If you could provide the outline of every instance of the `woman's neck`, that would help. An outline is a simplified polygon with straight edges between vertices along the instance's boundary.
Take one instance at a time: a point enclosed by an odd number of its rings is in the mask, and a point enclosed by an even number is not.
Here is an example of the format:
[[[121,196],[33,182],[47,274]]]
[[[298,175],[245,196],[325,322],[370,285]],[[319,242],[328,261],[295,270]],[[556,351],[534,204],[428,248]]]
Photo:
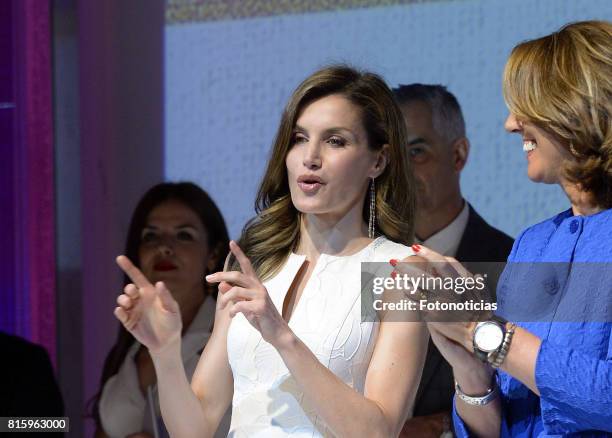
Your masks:
[[[367,228],[362,219],[362,206],[358,203],[341,217],[328,215],[302,214],[300,226],[300,240],[296,252],[307,256],[308,260],[315,261],[321,253],[333,255],[342,255],[355,253],[368,244],[372,240],[367,237]]]
[[[592,193],[581,190],[577,184],[567,183],[562,183],[561,186],[571,202],[572,211],[574,215],[586,216],[598,213],[604,209],[596,205],[594,197]]]

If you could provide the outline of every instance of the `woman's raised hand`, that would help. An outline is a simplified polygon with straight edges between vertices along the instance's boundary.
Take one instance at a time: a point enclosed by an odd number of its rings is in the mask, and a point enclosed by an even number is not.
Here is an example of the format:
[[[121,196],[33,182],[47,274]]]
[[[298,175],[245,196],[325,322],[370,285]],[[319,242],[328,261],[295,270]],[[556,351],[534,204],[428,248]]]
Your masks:
[[[180,342],[182,326],[182,321],[179,306],[163,282],[158,282],[154,285],[150,283],[143,273],[125,256],[120,256],[115,260],[119,266],[133,282],[124,287],[124,293],[117,298],[118,307],[114,311],[115,315],[129,332],[142,344],[148,348],[151,354],[159,352],[169,345]]]
[[[206,280],[211,283],[222,283],[219,288],[218,307],[222,309],[230,305],[229,312],[231,318],[241,312],[247,319],[261,334],[264,340],[277,347],[284,339],[284,335],[290,333],[288,325],[279,313],[269,295],[267,290],[257,275],[249,260],[237,244],[231,240],[229,248],[236,258],[242,271],[218,272],[207,276]]]

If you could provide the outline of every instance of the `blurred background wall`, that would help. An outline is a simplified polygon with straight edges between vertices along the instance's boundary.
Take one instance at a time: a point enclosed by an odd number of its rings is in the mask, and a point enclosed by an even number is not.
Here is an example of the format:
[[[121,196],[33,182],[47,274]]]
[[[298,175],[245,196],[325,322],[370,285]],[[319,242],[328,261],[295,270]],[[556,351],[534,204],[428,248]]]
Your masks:
[[[85,418],[85,403],[97,390],[102,363],[116,336],[117,324],[112,313],[122,280],[113,258],[122,252],[128,221],[136,201],[149,186],[162,180],[193,180],[205,188],[220,206],[234,238],[253,213],[254,196],[285,101],[298,83],[316,68],[331,62],[345,62],[381,73],[391,86],[414,82],[441,83],[457,96],[463,108],[472,149],[462,181],[465,196],[489,222],[514,236],[523,228],[568,207],[568,203],[558,188],[529,183],[520,138],[503,133],[506,111],[501,94],[501,73],[510,49],[520,41],[549,33],[567,22],[586,19],[612,19],[612,2],[605,0],[451,0],[443,1],[341,0],[337,1],[229,0],[0,0],[3,24],[0,28],[0,148],[4,160],[0,160],[0,241],[5,251],[0,261],[0,328],[43,344],[54,358],[74,437],[91,436],[91,422]],[[38,108],[37,120],[50,120],[47,130],[34,123],[25,123],[24,108]],[[43,96],[48,89],[48,106],[31,104],[23,96]],[[22,132],[43,133],[43,142],[25,141]],[[21,74],[29,66],[38,72],[37,80],[24,80]],[[38,41],[30,57],[24,56],[24,41]]]
[[[472,148],[462,182],[465,196],[490,223],[513,236],[525,227],[566,208],[567,200],[558,188],[533,184],[526,177],[526,163],[520,138],[504,133],[503,123],[507,114],[501,92],[501,75],[510,50],[520,41],[549,33],[567,22],[595,18],[612,20],[612,3],[607,0],[479,0],[396,2],[357,2],[389,4],[384,7],[326,10],[335,2],[321,1],[283,2],[225,2],[225,9],[214,2],[206,7],[200,2],[173,0],[170,4],[165,33],[165,176],[170,179],[187,178],[195,180],[211,191],[226,215],[231,232],[235,236],[253,212],[253,198],[284,104],[292,91],[307,74],[330,62],[345,62],[380,73],[393,86],[415,82],[443,84],[456,95],[463,109]],[[338,2],[346,7],[354,2]]]
[[[147,188],[163,179],[163,82],[164,0],[116,0],[94,1],[54,0],[53,6],[56,188],[57,243],[58,351],[59,376],[71,422],[71,436],[92,436],[92,422],[86,419],[86,405],[97,390],[103,361],[115,340],[117,326],[113,314],[116,297],[122,291],[122,278],[113,260],[123,249],[129,220],[135,204]]]

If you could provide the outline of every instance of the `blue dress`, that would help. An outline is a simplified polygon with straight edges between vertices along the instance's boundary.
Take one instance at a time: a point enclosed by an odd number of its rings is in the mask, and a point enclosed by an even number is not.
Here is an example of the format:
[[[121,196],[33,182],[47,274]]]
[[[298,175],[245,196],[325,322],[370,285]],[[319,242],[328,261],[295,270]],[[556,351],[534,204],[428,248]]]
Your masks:
[[[607,264],[612,261],[612,208],[590,216],[573,216],[571,209],[525,230],[516,240],[497,288],[498,313],[540,338],[542,342],[536,361],[535,380],[541,396],[536,395],[518,380],[499,369],[497,377],[502,396],[502,412],[501,437],[550,437],[555,436],[612,437],[612,265]],[[466,437],[471,434],[454,408],[454,424],[457,436]],[[540,268],[526,276],[525,268],[529,264]],[[518,314],[525,316],[521,321],[512,317]]]

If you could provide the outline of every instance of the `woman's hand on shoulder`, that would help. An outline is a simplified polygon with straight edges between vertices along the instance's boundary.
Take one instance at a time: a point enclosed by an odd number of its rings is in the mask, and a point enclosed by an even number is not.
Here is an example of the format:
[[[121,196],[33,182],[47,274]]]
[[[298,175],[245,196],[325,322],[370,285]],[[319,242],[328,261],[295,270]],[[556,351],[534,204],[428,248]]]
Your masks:
[[[124,287],[124,293],[117,298],[118,306],[113,313],[124,326],[139,342],[147,347],[152,355],[162,351],[169,345],[180,343],[182,322],[179,306],[163,282],[157,282],[154,286],[137,267],[126,256],[118,256],[117,264],[133,282]]]
[[[247,319],[262,335],[267,342],[278,348],[289,338],[290,330],[287,324],[276,308],[269,295],[267,290],[257,275],[250,261],[235,241],[230,241],[230,249],[240,265],[241,271],[217,272],[206,277],[207,282],[219,283],[218,309],[228,309],[229,314],[232,318],[239,313],[243,314]]]

